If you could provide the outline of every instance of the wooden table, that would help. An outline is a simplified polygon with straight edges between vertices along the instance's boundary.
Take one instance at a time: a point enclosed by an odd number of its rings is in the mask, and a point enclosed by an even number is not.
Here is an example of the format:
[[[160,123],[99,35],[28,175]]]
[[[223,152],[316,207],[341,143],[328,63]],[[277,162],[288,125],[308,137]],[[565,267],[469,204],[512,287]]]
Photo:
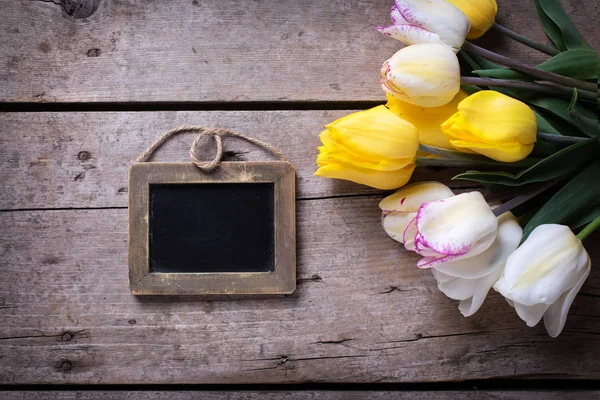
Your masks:
[[[356,109],[364,109],[385,101],[378,84],[380,65],[400,44],[377,33],[374,27],[386,23],[391,0],[277,1],[40,0],[0,2],[0,103],[0,229],[0,383],[10,385],[0,398],[134,398],[131,390],[155,389],[134,395],[146,400],[171,397],[168,386],[144,387],[148,384],[311,384],[282,389],[311,389],[285,395],[297,400],[323,395],[328,399],[473,398],[564,398],[569,392],[547,393],[550,388],[589,389],[600,380],[600,271],[596,265],[572,307],[566,326],[558,340],[548,337],[542,325],[528,329],[501,297],[493,292],[475,317],[462,318],[455,302],[440,293],[430,272],[415,269],[416,257],[388,238],[380,226],[378,204],[384,193],[352,183],[313,178],[318,137],[323,125]],[[263,299],[214,300],[191,297],[135,297],[129,291],[127,256],[127,171],[131,161],[164,130],[188,123],[233,128],[274,144],[286,154],[297,168],[298,289],[292,296]],[[546,41],[530,1],[500,0],[499,21],[535,39]],[[598,2],[583,0],[562,1],[584,35],[598,48]],[[499,51],[533,64],[545,56],[492,34],[484,40]],[[238,140],[225,140],[231,159],[262,160],[268,155]],[[179,137],[160,151],[155,160],[184,160],[190,137]],[[278,399],[282,393],[228,392],[228,399]],[[404,389],[400,392],[343,393],[319,390],[347,388],[319,383],[356,384],[348,388],[371,390]],[[449,174],[422,168],[414,179],[448,180]],[[38,392],[36,385],[84,385],[66,392]],[[598,246],[590,249],[595,263],[600,259]],[[203,392],[204,399],[218,398],[219,392]],[[594,392],[576,393],[577,398],[594,398]],[[243,386],[246,390],[269,389],[273,386]],[[197,398],[194,392],[181,392],[182,399]],[[232,389],[227,386],[192,387],[196,389]],[[111,388],[123,391],[100,392],[107,383]],[[539,392],[513,392],[514,388]],[[42,386],[46,391],[63,387]]]

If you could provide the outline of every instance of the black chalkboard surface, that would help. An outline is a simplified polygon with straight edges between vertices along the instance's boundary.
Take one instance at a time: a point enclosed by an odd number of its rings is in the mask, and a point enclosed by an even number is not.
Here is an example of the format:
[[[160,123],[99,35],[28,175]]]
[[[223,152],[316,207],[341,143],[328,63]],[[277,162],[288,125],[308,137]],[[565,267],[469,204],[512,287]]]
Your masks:
[[[150,273],[184,273],[269,272],[274,270],[274,183],[213,183],[211,184],[151,184],[149,188],[149,263]]]

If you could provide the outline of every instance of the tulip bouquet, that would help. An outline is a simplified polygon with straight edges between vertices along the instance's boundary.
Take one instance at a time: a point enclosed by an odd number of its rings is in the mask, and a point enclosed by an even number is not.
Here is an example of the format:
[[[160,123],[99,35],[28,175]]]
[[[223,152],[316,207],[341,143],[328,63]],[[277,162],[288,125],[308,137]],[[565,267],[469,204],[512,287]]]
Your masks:
[[[405,249],[421,256],[416,267],[431,270],[442,293],[459,302],[459,311],[465,316],[472,316],[480,307],[492,287],[504,296],[528,326],[534,326],[543,318],[548,334],[554,338],[562,332],[570,306],[591,270],[591,260],[581,242],[600,226],[600,145],[596,111],[598,95],[598,57],[582,37],[556,0],[533,0],[540,22],[554,46],[539,44],[496,23],[497,4],[495,0],[396,0],[390,11],[391,25],[378,27],[379,32],[407,44],[381,65],[381,85],[387,97],[387,104],[346,116],[328,125],[321,134],[316,176],[343,179],[385,190],[401,189],[380,201],[383,228],[391,238],[403,244]],[[537,67],[524,64],[465,41],[478,38],[491,28],[551,57]],[[440,182],[420,182],[406,186],[417,166],[458,167],[466,170],[453,178],[478,184],[504,203],[487,201],[479,191],[456,194]]]

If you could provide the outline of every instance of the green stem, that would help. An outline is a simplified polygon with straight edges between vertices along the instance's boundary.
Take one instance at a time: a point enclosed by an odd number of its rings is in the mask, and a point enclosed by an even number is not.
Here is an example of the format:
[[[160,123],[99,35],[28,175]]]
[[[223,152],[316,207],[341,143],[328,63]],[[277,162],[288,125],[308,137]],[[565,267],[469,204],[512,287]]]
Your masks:
[[[557,183],[557,180],[552,180],[540,184],[534,185],[527,191],[516,196],[510,200],[495,208],[493,211],[496,216],[499,216],[505,213],[530,200],[538,195],[542,193]]]
[[[593,220],[581,231],[577,235],[578,238],[582,241],[584,240],[600,227],[600,215]]]
[[[573,89],[568,87],[555,85],[548,85],[531,82],[491,78],[475,77],[461,77],[461,85],[487,86],[491,86],[512,88],[532,91],[562,96],[568,98],[572,98],[573,94]],[[579,90],[579,97],[585,100],[596,102],[598,99],[597,93],[584,90]]]
[[[526,73],[535,78],[546,81],[554,82],[566,86],[573,87],[594,92],[598,91],[597,84],[583,81],[567,77],[550,72],[544,71],[488,50],[473,44],[467,41],[465,41],[462,48],[466,51],[471,52],[485,58],[518,71]]]
[[[444,158],[437,158],[419,157],[421,165],[436,166],[454,166],[459,167],[463,166],[467,167],[480,166],[496,166],[521,168],[524,167],[529,167],[540,161],[539,159],[525,159],[517,162],[509,163],[498,162],[480,154],[465,153],[459,151],[436,147],[423,144],[419,144],[418,151],[427,153],[439,156]]]
[[[560,51],[556,49],[537,42],[515,32],[501,25],[496,22],[493,26],[496,30],[504,35],[530,47],[551,56],[554,56],[560,53]]]
[[[549,142],[565,144],[571,144],[583,142],[588,140],[588,138],[577,137],[569,136],[564,136],[553,134],[546,133],[542,132],[538,132],[537,135],[538,139],[545,140],[543,141]]]
[[[503,169],[512,168],[520,168],[529,167],[536,163],[535,161],[526,159],[519,162],[509,163],[498,162],[490,159],[484,160],[459,159],[457,158],[438,158],[416,157],[416,165],[419,166],[442,167],[465,168],[499,168]]]

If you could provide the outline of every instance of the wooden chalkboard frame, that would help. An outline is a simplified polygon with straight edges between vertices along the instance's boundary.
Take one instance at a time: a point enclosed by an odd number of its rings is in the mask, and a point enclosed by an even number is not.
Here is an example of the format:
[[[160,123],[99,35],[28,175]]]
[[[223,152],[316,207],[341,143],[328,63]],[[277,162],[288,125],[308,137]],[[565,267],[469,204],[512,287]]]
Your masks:
[[[192,163],[175,163],[141,162],[132,164],[129,173],[129,281],[132,292],[137,295],[171,295],[252,294],[290,294],[295,290],[296,284],[295,201],[295,170],[288,161],[271,161],[269,162],[223,162],[218,169],[210,173],[203,172]],[[202,184],[205,183],[274,183],[274,246],[275,266],[272,272],[238,273],[234,272],[206,273],[150,273],[149,254],[149,200],[150,184]]]

